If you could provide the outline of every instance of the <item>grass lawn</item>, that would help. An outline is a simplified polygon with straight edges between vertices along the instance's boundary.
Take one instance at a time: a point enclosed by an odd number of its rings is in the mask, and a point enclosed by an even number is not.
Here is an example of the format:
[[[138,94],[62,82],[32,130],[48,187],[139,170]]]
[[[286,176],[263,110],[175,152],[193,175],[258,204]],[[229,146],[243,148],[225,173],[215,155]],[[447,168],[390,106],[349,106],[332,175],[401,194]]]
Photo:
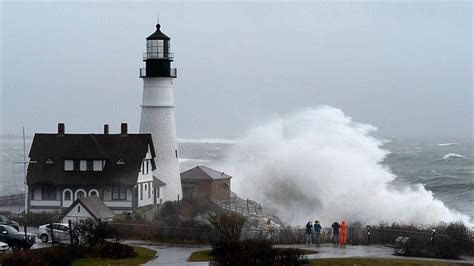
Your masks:
[[[211,254],[212,250],[210,249],[206,249],[208,250],[203,250],[194,252],[192,253],[188,260],[190,262],[202,262],[209,261],[213,258]],[[306,249],[299,249],[306,255],[311,254],[315,254],[318,252],[317,251]]]
[[[155,255],[156,251],[147,248],[136,246],[132,246],[139,256],[133,258],[121,259],[114,259],[92,258],[88,258],[75,260],[72,264],[73,266],[106,265],[137,265],[145,263],[151,260]]]
[[[212,250],[208,249],[206,250],[196,251],[192,253],[190,257],[188,259],[189,262],[202,262],[209,261],[212,259],[212,255],[211,254]]]
[[[386,265],[405,266],[454,266],[461,265],[465,266],[467,264],[457,263],[453,263],[441,262],[422,260],[398,259],[368,258],[329,258],[327,259],[314,259],[308,260],[310,263],[310,265],[341,266],[382,266]]]

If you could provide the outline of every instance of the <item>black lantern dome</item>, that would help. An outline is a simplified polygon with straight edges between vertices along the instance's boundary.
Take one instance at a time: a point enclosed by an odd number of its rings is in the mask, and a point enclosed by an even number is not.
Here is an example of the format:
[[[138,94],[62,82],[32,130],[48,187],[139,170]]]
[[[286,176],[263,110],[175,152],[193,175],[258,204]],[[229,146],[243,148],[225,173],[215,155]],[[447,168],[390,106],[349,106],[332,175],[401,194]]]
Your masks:
[[[145,39],[150,40],[170,40],[170,38],[162,32],[161,32],[160,28],[161,28],[160,24],[157,24],[156,27],[156,31],[148,37]]]
[[[157,23],[155,32],[146,38],[146,53],[143,54],[143,62],[144,60],[147,68],[140,69],[140,77],[176,77],[176,69],[171,67],[171,63],[173,60],[173,53],[170,52],[170,38],[166,35],[160,30],[161,26]]]

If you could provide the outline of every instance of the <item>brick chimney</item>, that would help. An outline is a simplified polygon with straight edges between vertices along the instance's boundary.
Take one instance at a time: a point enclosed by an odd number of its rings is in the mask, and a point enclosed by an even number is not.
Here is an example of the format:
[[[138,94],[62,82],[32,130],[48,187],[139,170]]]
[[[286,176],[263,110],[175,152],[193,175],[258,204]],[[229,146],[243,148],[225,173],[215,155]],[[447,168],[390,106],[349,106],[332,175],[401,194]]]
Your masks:
[[[109,134],[109,125],[108,124],[104,124],[103,134]]]
[[[127,136],[128,132],[128,127],[127,123],[122,123],[121,126],[121,136]]]
[[[58,136],[64,136],[65,132],[65,127],[64,123],[58,123]]]

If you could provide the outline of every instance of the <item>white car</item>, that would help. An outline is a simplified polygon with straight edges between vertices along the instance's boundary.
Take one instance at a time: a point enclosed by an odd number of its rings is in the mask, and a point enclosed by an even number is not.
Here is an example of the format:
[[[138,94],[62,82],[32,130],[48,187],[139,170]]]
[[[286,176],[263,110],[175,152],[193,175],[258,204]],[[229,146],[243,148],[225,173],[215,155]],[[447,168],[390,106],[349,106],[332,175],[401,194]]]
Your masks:
[[[5,242],[0,242],[0,252],[3,253],[4,253],[9,250],[9,248],[8,244],[4,243]]]
[[[44,243],[46,243],[53,240],[54,242],[61,243],[71,243],[68,224],[56,223],[52,223],[53,231],[53,236],[51,233],[51,224],[40,225],[37,233],[37,237]],[[79,244],[77,243],[79,242],[77,237],[73,237],[72,241],[74,245],[75,244]]]

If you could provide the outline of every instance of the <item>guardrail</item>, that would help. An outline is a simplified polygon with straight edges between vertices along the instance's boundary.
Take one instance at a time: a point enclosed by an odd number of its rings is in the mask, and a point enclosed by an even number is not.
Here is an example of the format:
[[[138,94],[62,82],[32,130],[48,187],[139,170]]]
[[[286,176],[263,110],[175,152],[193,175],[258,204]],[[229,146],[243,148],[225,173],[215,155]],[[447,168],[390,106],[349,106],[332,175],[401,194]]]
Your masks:
[[[174,54],[172,53],[166,53],[160,52],[162,53],[156,52],[150,53],[146,52],[144,53],[143,54],[143,59],[144,61],[150,59],[164,59],[173,60],[174,58]]]
[[[216,231],[211,227],[167,227],[148,224],[108,223],[117,230],[119,237],[129,239],[137,239],[155,241],[165,241],[169,240],[192,241],[198,243],[209,243],[216,239],[218,235]],[[412,231],[381,229],[371,229],[369,235],[366,228],[355,228],[349,227],[347,230],[347,245],[393,244],[397,237],[401,235],[409,237],[422,243],[428,244],[432,241],[430,233]],[[305,243],[305,239],[306,229],[286,227],[277,229],[252,229],[242,230],[241,239],[267,239],[276,244],[300,244]],[[322,243],[335,243],[333,236],[333,232],[331,228],[322,228],[319,241]],[[441,241],[450,237],[440,234],[436,236],[436,241]],[[460,239],[468,245],[474,245],[473,241]],[[312,235],[313,243],[316,243],[316,236],[313,229]]]

